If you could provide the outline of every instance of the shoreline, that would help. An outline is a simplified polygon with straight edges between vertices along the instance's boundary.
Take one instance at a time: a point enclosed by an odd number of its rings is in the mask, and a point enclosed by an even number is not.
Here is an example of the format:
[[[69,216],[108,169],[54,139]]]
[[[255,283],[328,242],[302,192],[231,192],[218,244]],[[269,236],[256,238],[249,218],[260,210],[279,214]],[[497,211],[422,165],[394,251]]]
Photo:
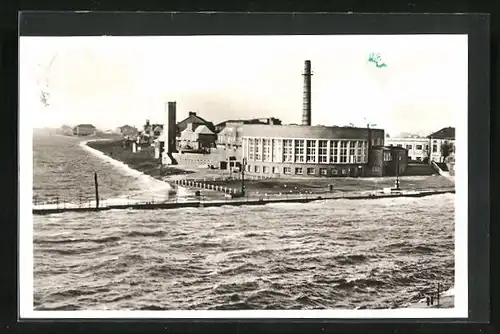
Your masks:
[[[125,172],[131,176],[147,178],[148,180],[167,185],[172,186],[171,184],[158,179],[151,176],[139,170],[133,168],[121,161],[113,158],[107,155],[101,151],[92,147],[88,145],[88,143],[95,142],[108,141],[113,139],[92,139],[90,140],[86,140],[79,142],[79,146],[83,148],[83,149],[104,161],[108,162]]]
[[[92,139],[81,142],[81,146],[95,155],[126,171],[132,176],[145,177],[152,182],[165,184],[171,189],[172,195],[178,198],[184,197],[194,199],[195,192],[200,192],[201,198],[219,200],[226,195],[227,191],[221,191],[221,187],[233,193],[241,190],[241,180],[240,175],[231,174],[226,170],[214,169],[216,170],[187,165],[167,166],[161,173],[161,166],[158,160],[152,156],[152,149],[148,148],[141,152],[134,153],[123,147],[120,140],[112,139]],[[337,193],[363,193],[367,194],[382,191],[386,188],[392,188],[396,177],[366,178],[304,178],[284,177],[258,178],[250,175],[245,180],[246,198],[258,198],[265,196],[310,195],[326,196]],[[426,191],[431,190],[437,192],[454,188],[455,182],[439,175],[430,176],[404,176],[400,177],[402,191]],[[93,146],[92,143],[101,143],[109,140],[109,145],[98,144]],[[333,186],[333,190],[329,187]]]

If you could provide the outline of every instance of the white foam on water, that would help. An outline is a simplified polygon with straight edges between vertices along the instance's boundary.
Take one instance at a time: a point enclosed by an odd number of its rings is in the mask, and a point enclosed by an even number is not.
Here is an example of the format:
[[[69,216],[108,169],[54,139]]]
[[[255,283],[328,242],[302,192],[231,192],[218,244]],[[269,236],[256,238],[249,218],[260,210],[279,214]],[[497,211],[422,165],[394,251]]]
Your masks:
[[[152,201],[156,198],[159,200],[167,200],[169,197],[169,191],[173,190],[173,186],[164,181],[156,179],[140,171],[134,169],[122,162],[112,158],[102,152],[87,145],[88,142],[99,141],[105,141],[110,139],[98,139],[94,140],[81,141],[78,145],[95,156],[109,163],[129,175],[136,177],[140,180],[145,191],[133,193],[112,199],[103,200],[102,205],[111,204],[124,204],[148,201]],[[182,197],[189,196],[191,193],[186,188],[177,186],[177,196]],[[135,197],[133,199],[128,197]],[[92,202],[95,206],[95,202]]]
[[[99,139],[97,140],[93,140],[83,141],[79,143],[79,146],[89,152],[123,171],[132,176],[137,177],[149,184],[167,188],[167,189],[171,189],[171,185],[167,183],[160,180],[154,178],[144,173],[129,167],[129,166],[122,162],[114,159],[110,157],[102,152],[87,145],[88,142],[99,141],[105,141],[110,139]]]

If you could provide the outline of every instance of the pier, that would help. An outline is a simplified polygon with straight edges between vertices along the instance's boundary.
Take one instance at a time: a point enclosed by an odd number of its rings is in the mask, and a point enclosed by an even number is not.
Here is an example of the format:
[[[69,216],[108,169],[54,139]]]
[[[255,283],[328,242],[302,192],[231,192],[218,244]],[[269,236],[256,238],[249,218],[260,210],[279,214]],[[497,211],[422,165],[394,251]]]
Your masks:
[[[155,203],[151,202],[103,205],[95,207],[65,207],[67,206],[52,208],[33,208],[33,214],[38,215],[42,215],[69,212],[93,212],[115,210],[126,210],[130,209],[139,210],[159,210],[185,208],[200,208],[228,206],[261,205],[276,203],[307,203],[322,200],[331,200],[346,199],[353,200],[374,199],[408,197],[420,197],[450,193],[455,193],[455,189],[443,189],[437,190],[413,190],[390,193],[377,192],[349,193],[302,194],[300,195],[263,195],[259,197],[250,197],[230,198],[222,200],[209,200],[199,199],[183,201],[168,201]]]

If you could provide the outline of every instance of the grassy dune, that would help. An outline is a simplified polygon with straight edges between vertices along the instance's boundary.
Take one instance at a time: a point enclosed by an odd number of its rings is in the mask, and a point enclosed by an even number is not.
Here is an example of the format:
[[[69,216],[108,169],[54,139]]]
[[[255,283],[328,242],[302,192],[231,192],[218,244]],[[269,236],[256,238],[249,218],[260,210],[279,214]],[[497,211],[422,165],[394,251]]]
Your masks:
[[[133,153],[130,147],[125,147],[122,140],[113,139],[115,140],[103,141],[92,141],[87,143],[88,146],[98,150],[111,157],[112,158],[122,162],[134,169],[161,180],[161,176],[169,175],[190,173],[189,172],[179,169],[171,167],[161,168],[161,160],[154,157],[154,147],[143,148],[140,152]]]

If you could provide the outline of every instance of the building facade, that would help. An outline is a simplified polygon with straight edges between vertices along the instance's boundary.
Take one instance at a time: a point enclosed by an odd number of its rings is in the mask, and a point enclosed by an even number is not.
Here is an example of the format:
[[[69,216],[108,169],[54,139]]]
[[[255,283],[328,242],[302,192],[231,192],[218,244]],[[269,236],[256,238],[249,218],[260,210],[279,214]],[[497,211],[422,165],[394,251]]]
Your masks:
[[[178,135],[187,128],[190,123],[193,130],[194,131],[198,126],[203,125],[207,126],[211,131],[215,132],[215,127],[212,122],[207,121],[201,117],[195,112],[190,111],[188,114],[188,117],[182,120],[177,123],[177,135]],[[169,103],[173,103],[175,102],[171,102]]]
[[[242,126],[241,128],[242,123],[235,123],[229,122],[225,124],[225,126],[217,135],[217,146],[230,148],[237,147],[241,147],[242,143]]]
[[[430,160],[441,163],[441,162],[445,162],[446,159],[451,156],[454,156],[455,150],[455,128],[451,127],[446,127],[428,136],[431,145]]]
[[[123,125],[117,129],[117,132],[123,135],[124,136],[129,136],[134,135],[138,133],[138,129],[132,126],[128,125]]]
[[[371,171],[369,153],[371,146],[384,146],[384,131],[379,129],[344,127],[303,126],[285,125],[276,126],[268,125],[242,125],[242,158],[246,160],[245,172],[256,174],[294,176],[364,176],[371,175]]]
[[[370,176],[376,177],[400,175],[404,174],[408,166],[409,159],[407,149],[403,147],[393,146],[375,146],[370,152],[371,159],[370,172]]]
[[[391,147],[397,147],[404,148],[408,150],[408,160],[416,162],[428,162],[430,155],[430,140],[427,138],[385,138],[385,145]]]
[[[97,130],[96,127],[91,124],[82,124],[75,126],[73,129],[73,134],[79,136],[86,136],[95,134]]]

